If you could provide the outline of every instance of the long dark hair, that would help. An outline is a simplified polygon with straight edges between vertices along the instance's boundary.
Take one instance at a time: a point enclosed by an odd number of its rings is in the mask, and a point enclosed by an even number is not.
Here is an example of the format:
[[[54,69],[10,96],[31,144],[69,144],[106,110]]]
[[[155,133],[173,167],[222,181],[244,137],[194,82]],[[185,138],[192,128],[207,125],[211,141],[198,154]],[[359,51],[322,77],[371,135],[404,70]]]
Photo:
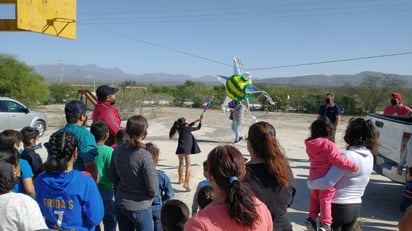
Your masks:
[[[67,170],[69,160],[71,159],[74,154],[76,149],[78,146],[78,141],[74,134],[67,132],[61,131],[57,131],[51,135],[49,139],[48,158],[43,167],[46,172],[55,172],[59,173],[63,172]]]
[[[148,122],[145,117],[144,117],[140,115],[135,115],[130,117],[127,121],[126,126],[126,131],[129,136],[128,144],[130,148],[137,149],[144,147],[144,145],[140,140],[144,139],[146,135],[148,126]]]
[[[253,191],[245,184],[242,181],[246,173],[245,161],[239,150],[233,146],[229,145],[218,146],[211,150],[208,156],[207,160],[209,168],[209,172],[213,177],[217,185],[225,192],[227,192],[225,202],[228,212],[229,217],[236,223],[248,227],[253,227],[259,216],[254,205],[253,195]]]
[[[371,120],[366,120],[362,118],[352,118],[349,122],[345,132],[344,139],[348,146],[348,147],[353,146],[364,146],[368,148],[373,154],[378,154],[378,134],[374,125]]]
[[[13,166],[17,167],[18,163],[19,155],[17,150],[12,146],[0,146],[0,194],[8,193],[9,192],[14,188],[16,183],[18,182],[18,178],[16,177],[14,173]]]
[[[265,164],[268,171],[273,178],[278,182],[280,186],[285,187],[289,186],[291,178],[289,168],[289,163],[276,137],[276,130],[270,123],[262,121],[263,122],[258,122],[251,125],[248,132],[248,139],[256,157],[261,157],[265,160]]]
[[[145,144],[145,149],[150,153],[151,153],[153,159],[153,163],[154,162],[156,166],[159,160],[160,152],[160,150],[154,143],[150,142]]]
[[[186,119],[184,117],[180,117],[182,118],[179,118],[175,121],[174,122],[169,132],[169,139],[173,138],[178,130],[182,128],[186,122]]]

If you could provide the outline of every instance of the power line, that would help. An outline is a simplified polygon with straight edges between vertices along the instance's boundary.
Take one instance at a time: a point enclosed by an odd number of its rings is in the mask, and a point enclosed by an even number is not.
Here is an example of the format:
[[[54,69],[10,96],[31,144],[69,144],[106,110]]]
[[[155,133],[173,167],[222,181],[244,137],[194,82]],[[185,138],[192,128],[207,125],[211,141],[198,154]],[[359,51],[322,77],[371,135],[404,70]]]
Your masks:
[[[172,52],[181,54],[189,56],[200,59],[219,64],[227,66],[231,66],[233,65],[229,64],[212,59],[198,55],[188,52],[169,47],[151,42],[141,39],[130,36],[116,32],[92,26],[86,24],[82,24],[90,27],[94,29],[98,30],[114,35],[121,37],[138,42],[155,47],[165,50],[171,51]]]
[[[315,65],[331,63],[344,62],[359,60],[374,59],[394,56],[411,55],[412,51],[405,52],[388,54],[384,54],[372,56],[350,58],[313,62],[297,64],[284,65],[278,66],[267,67],[257,68],[244,68],[250,71],[256,71],[263,70],[276,69],[292,67]],[[207,61],[226,66],[233,66],[230,64],[209,58],[199,55],[169,47],[151,42],[130,36],[100,28],[80,23],[82,24],[101,31],[114,35],[132,40],[138,42],[155,47],[177,53],[189,56]]]
[[[199,11],[205,11],[205,9],[193,9],[187,12],[186,10],[174,11],[174,14],[155,14],[145,15],[149,12],[121,12],[109,14],[104,14],[104,18],[89,18],[86,16],[80,17],[82,21],[88,24],[123,24],[146,23],[163,23],[192,22],[231,20],[248,19],[248,20],[261,18],[265,19],[272,18],[277,18],[307,16],[343,15],[348,16],[348,14],[359,13],[365,14],[368,13],[381,13],[386,12],[391,9],[400,12],[408,12],[412,10],[411,5],[390,5],[377,4],[373,5],[341,6],[339,7],[333,6],[328,6],[293,9],[279,9],[277,5],[269,5],[252,8],[240,7],[236,7],[220,11],[222,9],[213,10],[212,12],[204,13],[199,13]],[[243,17],[246,13],[249,17]],[[86,14],[92,16],[94,14]]]
[[[298,64],[294,64],[278,66],[248,69],[246,69],[251,71],[262,70],[276,69],[292,67],[305,66],[323,64],[332,63],[343,62],[359,60],[370,59],[380,58],[393,56],[410,55],[412,54],[412,52],[404,52],[400,53],[386,54],[379,55],[362,57],[350,58],[334,60],[323,61],[306,63]]]

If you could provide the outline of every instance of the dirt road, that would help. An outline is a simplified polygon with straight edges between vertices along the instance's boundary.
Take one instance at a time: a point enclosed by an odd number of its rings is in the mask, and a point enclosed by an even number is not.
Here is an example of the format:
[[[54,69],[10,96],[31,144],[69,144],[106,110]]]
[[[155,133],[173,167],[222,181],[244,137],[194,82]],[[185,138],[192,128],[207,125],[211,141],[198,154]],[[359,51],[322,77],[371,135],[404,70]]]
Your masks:
[[[293,205],[288,211],[293,224],[294,230],[305,230],[303,223],[307,216],[309,190],[306,185],[309,165],[303,141],[309,134],[308,129],[311,123],[316,117],[315,115],[273,112],[257,112],[253,114],[261,121],[267,121],[273,124],[277,131],[277,136],[289,159],[297,184],[297,193]],[[194,190],[186,192],[182,186],[177,183],[177,158],[175,152],[177,140],[168,140],[168,133],[173,121],[182,116],[191,121],[197,119],[202,111],[201,109],[179,108],[165,107],[161,108],[145,108],[143,114],[149,121],[147,142],[154,142],[161,149],[159,168],[165,171],[173,182],[176,198],[184,201],[190,207],[192,203]],[[364,195],[361,213],[360,225],[362,230],[397,230],[397,223],[401,216],[398,207],[402,186],[374,173]],[[208,110],[203,121],[202,129],[193,133],[197,137],[202,153],[192,156],[192,188],[196,187],[197,183],[203,179],[202,170],[202,163],[206,158],[209,151],[217,145],[232,143],[234,135],[230,129],[230,122],[228,115],[219,110]],[[65,124],[63,105],[43,107],[37,110],[47,112],[51,127],[40,141],[45,142],[50,134]],[[335,138],[341,151],[345,148],[342,137],[349,117],[343,116]],[[242,130],[244,137],[251,122],[246,114]],[[247,158],[246,141],[242,141],[236,145]],[[46,158],[46,152],[42,149],[43,158]]]

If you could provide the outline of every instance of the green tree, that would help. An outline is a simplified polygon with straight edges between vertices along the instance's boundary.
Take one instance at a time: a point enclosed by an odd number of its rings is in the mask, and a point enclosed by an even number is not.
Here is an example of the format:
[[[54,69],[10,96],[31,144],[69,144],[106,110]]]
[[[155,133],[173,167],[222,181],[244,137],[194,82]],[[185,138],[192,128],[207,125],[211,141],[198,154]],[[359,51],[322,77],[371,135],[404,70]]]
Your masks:
[[[207,87],[202,84],[196,83],[192,81],[186,81],[183,85],[179,85],[176,87],[176,91],[174,93],[174,102],[176,106],[184,106],[184,102],[190,101],[194,102],[193,103],[192,107],[196,107],[198,108],[203,107],[203,105],[214,92],[212,88]]]
[[[399,89],[406,82],[398,78],[389,75],[384,77],[372,76],[367,77],[361,84],[361,88],[359,89],[358,94],[360,98],[363,103],[363,107],[364,111],[371,113],[375,113],[378,107],[387,102],[388,97],[394,89]]]
[[[49,104],[57,104],[66,103],[71,100],[76,98],[77,93],[76,91],[76,87],[72,85],[64,83],[63,84],[59,83],[53,83],[49,85],[50,96],[46,103]]]
[[[351,96],[341,96],[339,100],[339,106],[341,107],[342,113],[346,114],[347,115],[360,115],[364,114],[362,109],[357,106],[357,103],[355,98]]]
[[[312,90],[315,92],[308,93],[310,94],[305,97],[304,106],[306,109],[305,113],[318,114],[320,106],[324,101],[324,94],[319,92],[318,90]]]
[[[34,70],[23,62],[19,61],[16,57],[9,55],[4,54],[0,54],[0,75],[1,79],[0,84],[0,95],[9,97],[17,99],[29,106],[33,106],[42,102],[45,102],[49,97],[49,93],[48,84],[44,77],[33,71]]]

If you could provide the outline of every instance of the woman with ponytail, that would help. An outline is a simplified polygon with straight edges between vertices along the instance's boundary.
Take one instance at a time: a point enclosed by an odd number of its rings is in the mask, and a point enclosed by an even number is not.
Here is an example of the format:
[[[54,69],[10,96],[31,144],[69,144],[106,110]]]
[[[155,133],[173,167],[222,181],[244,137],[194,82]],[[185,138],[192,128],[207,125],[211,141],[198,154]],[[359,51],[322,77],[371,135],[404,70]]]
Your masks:
[[[288,217],[287,210],[292,204],[296,191],[293,175],[287,159],[276,137],[276,130],[270,123],[262,121],[252,124],[249,128],[247,140],[247,149],[250,154],[251,160],[246,163],[246,175],[243,181],[250,186],[256,195],[262,202],[266,204],[271,213],[273,222],[273,229],[281,231],[292,231],[292,226]]]
[[[252,190],[242,181],[246,173],[245,161],[239,150],[233,146],[229,145],[215,147],[208,155],[207,162],[209,169],[206,175],[214,189],[214,199],[209,205],[195,214],[185,225],[185,230],[191,231],[210,230],[218,231],[223,230],[251,231],[256,230],[269,231],[273,230],[272,219],[270,213],[265,204],[255,197]]]
[[[378,135],[375,127],[372,121],[361,118],[351,118],[345,132],[344,139],[347,145],[346,150],[341,154],[359,167],[358,171],[354,172],[346,170],[333,166],[329,170],[325,176],[313,180],[309,180],[307,184],[310,189],[317,189],[321,190],[326,189],[334,185],[336,189],[336,191],[332,199],[332,223],[331,228],[336,231],[352,230],[360,213],[361,204],[363,195],[373,169],[373,165],[374,159],[373,155],[377,153],[378,143]]]
[[[94,230],[96,225],[100,223],[104,214],[104,209],[101,197],[94,179],[72,168],[78,154],[78,142],[74,134],[63,131],[58,131],[50,136],[48,148],[48,158],[44,165],[44,172],[40,173],[35,181],[36,199],[46,220],[46,224],[50,229],[61,230]]]
[[[119,230],[154,230],[151,207],[152,202],[159,188],[157,172],[154,164],[152,155],[146,150],[143,141],[147,135],[148,123],[145,117],[138,115],[134,115],[127,120],[126,127],[126,131],[129,136],[127,143],[120,145],[114,150],[109,170],[109,177],[115,186],[115,211],[119,226]]]

